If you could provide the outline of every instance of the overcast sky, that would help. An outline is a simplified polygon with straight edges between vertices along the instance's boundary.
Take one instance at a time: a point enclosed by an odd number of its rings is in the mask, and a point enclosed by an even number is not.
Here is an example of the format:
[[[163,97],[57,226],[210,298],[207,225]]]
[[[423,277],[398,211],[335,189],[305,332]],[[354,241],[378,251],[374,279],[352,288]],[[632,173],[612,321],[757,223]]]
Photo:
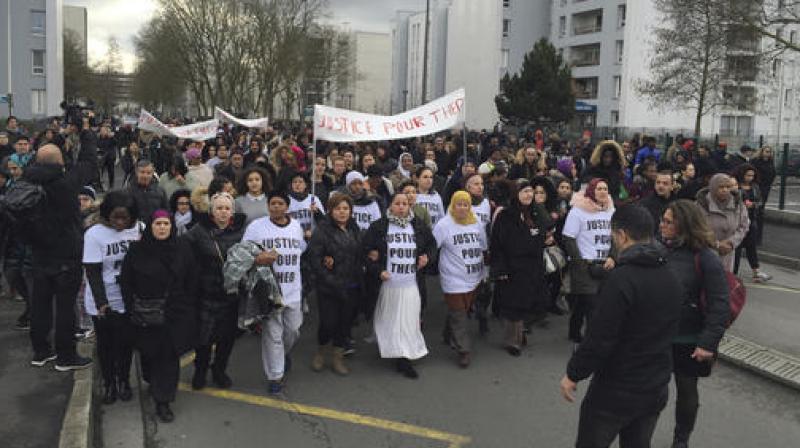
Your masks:
[[[146,23],[156,10],[157,0],[64,0],[64,5],[84,6],[88,11],[88,48],[90,63],[99,59],[106,53],[108,38],[115,35],[121,46],[124,69],[129,72],[133,69],[135,61],[133,38],[142,25]],[[346,26],[353,30],[384,32],[390,31],[390,21],[396,10],[422,10],[425,6],[425,0],[328,0],[329,4],[328,12],[330,16],[327,21],[333,24]]]

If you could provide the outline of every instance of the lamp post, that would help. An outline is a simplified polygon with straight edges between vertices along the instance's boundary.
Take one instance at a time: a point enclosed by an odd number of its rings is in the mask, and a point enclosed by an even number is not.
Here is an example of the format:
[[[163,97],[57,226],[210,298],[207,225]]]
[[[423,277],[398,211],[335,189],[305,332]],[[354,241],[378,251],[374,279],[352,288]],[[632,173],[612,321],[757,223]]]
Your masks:
[[[407,89],[402,91],[403,95],[403,112],[407,110],[407,99],[408,91]]]

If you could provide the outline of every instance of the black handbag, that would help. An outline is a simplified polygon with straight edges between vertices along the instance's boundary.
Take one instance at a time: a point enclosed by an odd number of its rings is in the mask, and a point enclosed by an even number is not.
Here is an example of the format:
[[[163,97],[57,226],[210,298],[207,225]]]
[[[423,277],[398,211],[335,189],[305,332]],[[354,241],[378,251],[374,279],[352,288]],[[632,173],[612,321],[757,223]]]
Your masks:
[[[133,324],[142,327],[151,327],[164,325],[166,321],[165,315],[165,311],[167,296],[156,298],[144,298],[134,295],[133,302],[133,309],[131,313],[131,320]]]

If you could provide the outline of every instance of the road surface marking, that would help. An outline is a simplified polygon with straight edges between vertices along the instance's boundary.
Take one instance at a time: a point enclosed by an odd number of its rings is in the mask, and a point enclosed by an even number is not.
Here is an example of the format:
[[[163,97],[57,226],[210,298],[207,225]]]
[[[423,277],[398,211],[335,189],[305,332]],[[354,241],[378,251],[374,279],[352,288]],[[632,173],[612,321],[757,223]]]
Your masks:
[[[460,448],[471,442],[471,438],[423,427],[347,412],[314,406],[310,406],[262,396],[209,388],[199,391],[192,390],[190,386],[184,383],[179,383],[179,389],[183,391],[198,393],[220,398],[307,415],[337,420],[363,426],[367,426],[444,442],[448,443],[448,448]],[[181,358],[180,363],[181,368],[187,367],[195,358],[195,353],[191,352]]]
[[[306,405],[258,395],[211,388],[206,388],[200,391],[195,391],[187,384],[179,382],[179,390],[187,392],[197,393],[214,397],[300,414],[340,421],[390,431],[448,443],[448,448],[460,448],[472,441],[470,437],[454,434],[432,429],[384,419],[326,408]]]
[[[796,289],[784,287],[774,286],[759,284],[747,283],[746,287],[750,288],[750,287],[758,289],[763,289],[783,292],[787,292],[796,294],[800,294],[800,289]]]

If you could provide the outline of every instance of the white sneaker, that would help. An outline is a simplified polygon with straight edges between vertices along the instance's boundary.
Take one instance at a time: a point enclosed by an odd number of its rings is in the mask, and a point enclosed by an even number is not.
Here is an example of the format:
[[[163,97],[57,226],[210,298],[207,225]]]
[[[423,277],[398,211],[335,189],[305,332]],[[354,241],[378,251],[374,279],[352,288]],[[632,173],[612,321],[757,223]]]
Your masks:
[[[757,278],[757,280],[765,282],[771,280],[772,276],[762,271],[759,271],[755,273],[754,274],[753,276],[755,281]]]

